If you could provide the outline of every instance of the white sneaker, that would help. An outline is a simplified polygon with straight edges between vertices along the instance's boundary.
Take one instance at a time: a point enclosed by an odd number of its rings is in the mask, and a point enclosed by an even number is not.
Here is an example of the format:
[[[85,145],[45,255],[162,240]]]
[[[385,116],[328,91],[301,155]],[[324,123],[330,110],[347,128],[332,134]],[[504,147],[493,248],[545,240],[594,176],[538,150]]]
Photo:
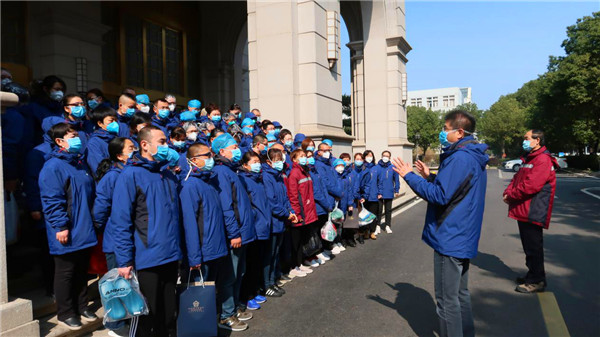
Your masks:
[[[380,226],[377,226],[374,234],[377,235],[381,233]]]
[[[314,267],[312,268],[317,267],[319,266],[319,265],[318,261],[316,260],[318,259],[315,259],[311,260],[306,260],[304,263],[305,266]]]
[[[326,261],[319,258],[319,259],[314,260],[315,262],[316,260],[318,264],[321,265],[322,265],[326,263]]]
[[[390,234],[393,233],[389,225],[388,227],[387,225],[386,229],[386,233]]]
[[[310,268],[302,265],[303,266],[298,267],[300,271],[305,272],[303,273],[309,274],[313,272],[314,271]]]
[[[291,278],[298,277],[305,277],[308,275],[305,273],[297,267],[296,268],[291,270],[289,274],[289,275]]]
[[[321,253],[317,255],[317,258],[322,261],[329,261],[331,258],[327,255],[323,253]]]
[[[338,243],[337,246],[342,252],[346,250],[346,248],[340,243]]]
[[[334,246],[332,250],[330,251],[335,255],[337,255],[341,253],[341,251],[339,247],[338,246]]]

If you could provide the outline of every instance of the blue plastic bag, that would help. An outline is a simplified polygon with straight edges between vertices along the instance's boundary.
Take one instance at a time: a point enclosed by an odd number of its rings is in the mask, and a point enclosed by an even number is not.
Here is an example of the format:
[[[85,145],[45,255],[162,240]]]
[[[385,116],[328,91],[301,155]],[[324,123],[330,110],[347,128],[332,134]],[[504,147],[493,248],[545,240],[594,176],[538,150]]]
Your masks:
[[[132,276],[129,280],[122,277],[118,274],[118,268],[113,268],[101,278],[98,284],[101,300],[104,310],[104,316],[103,323],[112,322],[135,317],[142,315],[147,315],[149,311],[147,304],[139,288],[137,277],[134,271],[131,272]]]

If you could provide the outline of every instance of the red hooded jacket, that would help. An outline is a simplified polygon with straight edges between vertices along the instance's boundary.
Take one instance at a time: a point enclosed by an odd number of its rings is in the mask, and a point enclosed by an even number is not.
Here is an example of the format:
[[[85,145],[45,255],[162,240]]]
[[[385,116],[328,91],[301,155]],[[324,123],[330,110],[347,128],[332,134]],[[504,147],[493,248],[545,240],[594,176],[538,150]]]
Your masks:
[[[537,150],[528,154],[526,158],[522,158],[523,164],[520,169],[514,176],[511,182],[504,192],[509,204],[509,217],[518,221],[530,222],[548,229],[550,221],[556,186],[556,171],[559,167],[557,161],[544,146]]]
[[[293,208],[296,215],[301,215],[303,221],[292,225],[296,227],[309,224],[318,220],[314,198],[314,194],[312,180],[307,168],[303,167],[297,163],[293,163],[292,169],[287,180],[288,194],[292,208]]]

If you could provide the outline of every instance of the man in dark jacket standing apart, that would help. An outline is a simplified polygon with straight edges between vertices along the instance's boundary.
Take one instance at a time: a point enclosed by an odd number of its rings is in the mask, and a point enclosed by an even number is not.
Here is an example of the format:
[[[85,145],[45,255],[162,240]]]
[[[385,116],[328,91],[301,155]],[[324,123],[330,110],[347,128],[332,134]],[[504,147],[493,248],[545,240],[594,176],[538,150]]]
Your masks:
[[[166,168],[168,149],[166,137],[162,130],[155,126],[148,126],[140,130],[138,137],[141,152],[133,156],[121,173],[115,185],[111,216],[115,225],[114,230],[115,255],[119,274],[129,279],[132,269],[136,269],[141,291],[149,304],[149,315],[140,316],[136,336],[174,336],[176,324],[176,284],[178,272],[178,262],[182,257],[180,245],[180,219],[178,189],[178,181],[175,175]]]
[[[544,291],[546,286],[544,263],[543,238],[543,229],[548,229],[553,205],[556,185],[556,174],[555,170],[559,167],[557,161],[551,155],[544,145],[544,133],[540,130],[530,130],[524,135],[523,148],[528,154],[523,160],[522,168],[517,172],[503,194],[503,199],[509,206],[509,217],[518,221],[519,231],[526,258],[526,264],[528,271],[525,277],[521,277],[516,280],[518,285],[515,290],[522,293],[531,293]]]
[[[430,174],[428,167],[420,161],[415,164],[423,179],[414,173],[411,165],[396,157],[393,162],[395,171],[405,180],[415,193],[428,202],[428,206],[422,239],[434,249],[434,282],[441,337],[475,336],[468,282],[468,272],[471,259],[476,256],[482,223],[487,179],[486,166],[489,158],[485,153],[487,145],[481,144],[474,138],[475,120],[469,113],[461,110],[453,110],[445,116],[445,124],[439,138],[444,150],[440,157],[440,167],[437,175]]]

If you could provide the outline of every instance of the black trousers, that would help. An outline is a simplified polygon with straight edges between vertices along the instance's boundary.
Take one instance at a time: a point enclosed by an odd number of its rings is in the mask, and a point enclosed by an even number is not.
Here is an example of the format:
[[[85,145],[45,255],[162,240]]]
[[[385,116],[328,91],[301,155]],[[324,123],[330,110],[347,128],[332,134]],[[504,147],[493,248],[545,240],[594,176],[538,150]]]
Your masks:
[[[519,221],[518,223],[520,236],[522,244],[526,257],[526,265],[528,268],[528,272],[525,277],[526,283],[538,283],[546,280],[545,274],[544,261],[543,234],[543,228],[541,226],[527,222],[523,222]]]
[[[291,261],[291,268],[299,267],[302,263],[303,259],[303,246],[307,243],[311,229],[312,224],[309,224],[296,227],[291,227],[290,231],[291,237],[292,248],[291,253],[292,257]]]
[[[390,227],[391,229],[392,215],[392,207],[393,199],[380,199],[379,202],[379,214],[381,214],[381,216],[385,216],[385,225]],[[382,231],[385,227],[381,227]],[[383,213],[384,209],[385,207],[385,213]]]
[[[266,250],[269,246],[269,240],[256,240],[248,244],[246,255],[246,272],[242,280],[240,295],[240,300],[243,304],[257,296],[264,283],[263,280],[263,268],[262,263]]]
[[[141,292],[145,297],[149,307],[149,315],[145,315],[139,316],[139,320],[136,335],[138,337],[154,336],[159,337],[176,336],[176,319],[177,315],[176,292],[176,284],[178,273],[178,262],[171,262],[166,264],[137,271],[137,274]]]
[[[55,274],[54,279],[54,290],[57,307],[57,319],[63,321],[72,317],[79,317],[82,311],[86,310],[88,302],[87,293],[87,272],[89,263],[90,253],[90,249],[81,250],[61,255],[54,255]]]
[[[374,214],[377,218],[369,225],[370,231],[371,233],[375,232],[376,228],[380,225],[381,210],[380,206],[379,201],[366,201],[364,204],[366,209],[370,212]]]
[[[54,260],[53,256],[49,252],[49,248],[47,235],[45,226],[44,228],[37,228],[33,230],[34,243],[40,250],[37,260],[41,266],[43,278],[45,289],[47,294],[51,294],[54,293],[54,277],[55,273]]]

